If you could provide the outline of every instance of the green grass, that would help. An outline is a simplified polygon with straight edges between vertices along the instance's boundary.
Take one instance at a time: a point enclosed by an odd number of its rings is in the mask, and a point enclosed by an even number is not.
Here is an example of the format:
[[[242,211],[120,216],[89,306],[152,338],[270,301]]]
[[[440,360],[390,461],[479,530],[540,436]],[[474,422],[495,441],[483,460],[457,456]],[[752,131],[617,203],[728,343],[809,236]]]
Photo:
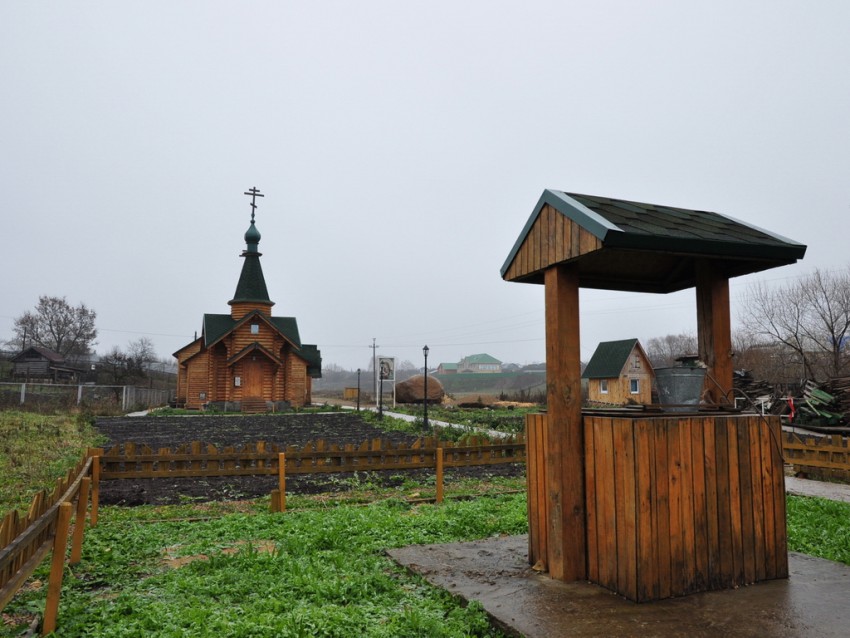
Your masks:
[[[787,516],[788,546],[790,551],[795,551],[839,562],[850,565],[850,504],[820,498],[789,496],[787,500]]]
[[[229,514],[209,521],[140,523],[154,508],[103,508],[98,527],[86,532],[82,562],[66,571],[58,621],[57,636],[377,636],[502,636],[490,626],[479,604],[463,607],[457,599],[399,568],[384,553],[385,549],[411,544],[461,541],[497,535],[523,533],[526,529],[526,502],[522,494],[416,507],[392,498],[366,507],[344,506],[279,513]],[[22,615],[42,609],[46,586],[19,594],[5,612]],[[0,628],[0,636],[14,636],[20,629]],[[168,517],[171,508],[156,508],[156,517]],[[35,576],[46,583],[46,563]],[[178,516],[186,513],[180,508],[173,508]]]
[[[15,411],[1,411],[0,416],[0,516],[13,509],[25,510],[29,505],[35,493],[45,488],[52,489],[57,478],[64,476],[80,459],[87,447],[96,446],[100,440],[87,418],[77,415],[46,415]]]

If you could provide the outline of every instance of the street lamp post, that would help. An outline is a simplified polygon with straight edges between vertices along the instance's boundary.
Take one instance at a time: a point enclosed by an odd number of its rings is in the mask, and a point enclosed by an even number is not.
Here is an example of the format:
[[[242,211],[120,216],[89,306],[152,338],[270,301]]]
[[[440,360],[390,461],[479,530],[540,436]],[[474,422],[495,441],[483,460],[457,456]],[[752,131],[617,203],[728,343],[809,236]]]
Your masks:
[[[361,381],[361,370],[359,367],[357,370],[357,412],[361,411],[360,410],[360,403]]]
[[[426,344],[423,348],[424,360],[424,397],[423,401],[424,407],[424,428],[428,430],[428,366],[427,362],[429,350],[428,346]]]

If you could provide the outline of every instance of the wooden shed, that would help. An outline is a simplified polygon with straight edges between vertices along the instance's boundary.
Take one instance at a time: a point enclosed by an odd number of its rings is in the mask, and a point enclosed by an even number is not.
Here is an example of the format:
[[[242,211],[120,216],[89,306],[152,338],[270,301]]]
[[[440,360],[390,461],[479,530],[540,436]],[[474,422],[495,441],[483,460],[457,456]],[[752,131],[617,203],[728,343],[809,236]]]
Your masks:
[[[546,569],[553,578],[567,581],[588,579],[639,602],[713,589],[727,588],[788,575],[783,464],[779,446],[779,418],[734,413],[732,352],[728,279],[796,262],[805,255],[806,246],[717,213],[547,190],[539,200],[501,270],[505,281],[545,284],[547,384],[547,414],[528,416],[529,561]],[[579,287],[661,293],[696,287],[698,354],[707,367],[704,395],[712,403],[691,413],[616,411],[581,412]]]
[[[600,342],[582,374],[582,378],[587,380],[588,401],[593,402],[620,405],[628,403],[637,403],[646,404],[651,403],[653,372],[651,364],[638,339],[634,338],[624,340]]]
[[[241,255],[244,261],[234,296],[228,303],[231,308],[230,314],[204,314],[201,335],[175,353],[178,362],[177,401],[189,408],[215,407],[246,412],[262,412],[291,405],[298,407],[311,403],[312,378],[321,377],[321,355],[316,346],[301,343],[297,322],[294,317],[273,316],[271,310],[274,302],[270,300],[260,261],[261,253],[257,250],[261,235],[256,227],[252,202],[251,222],[245,236],[246,248]]]
[[[24,379],[28,381],[39,381],[51,383],[71,383],[76,382],[82,371],[67,364],[64,356],[48,348],[37,346],[30,346],[11,359],[13,365],[12,376],[17,379]]]

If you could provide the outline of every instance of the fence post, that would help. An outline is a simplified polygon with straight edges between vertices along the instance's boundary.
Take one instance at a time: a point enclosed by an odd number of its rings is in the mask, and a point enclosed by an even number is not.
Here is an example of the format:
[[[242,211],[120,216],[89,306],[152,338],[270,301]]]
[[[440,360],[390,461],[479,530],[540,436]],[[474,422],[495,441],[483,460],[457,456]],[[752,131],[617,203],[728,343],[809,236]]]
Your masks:
[[[20,398],[20,403],[22,406],[25,402],[26,392],[26,383],[22,383],[21,385]]]
[[[42,628],[42,635],[49,634],[55,630],[64,569],[65,552],[66,548],[71,515],[71,504],[67,502],[60,503],[54,539],[47,597]]]
[[[100,469],[100,460],[103,453],[103,448],[90,448],[89,452],[93,457],[92,461],[91,502],[91,506],[90,523],[93,528],[97,525],[98,517],[99,493]]]
[[[443,502],[443,448],[439,446],[436,450],[436,499],[435,499],[438,504]]]
[[[90,489],[91,477],[84,477],[81,482],[78,498],[74,531],[72,539],[72,546],[70,558],[70,564],[74,565],[80,562],[85,524],[85,520],[88,504],[88,500]]]
[[[278,488],[280,493],[279,500],[279,511],[284,512],[286,508],[286,502],[285,485],[286,481],[285,470],[286,462],[285,453],[279,453],[278,458],[279,467],[278,468],[278,480],[279,484]]]
[[[81,405],[83,387],[80,383],[80,385],[78,385],[77,398],[77,405]]]

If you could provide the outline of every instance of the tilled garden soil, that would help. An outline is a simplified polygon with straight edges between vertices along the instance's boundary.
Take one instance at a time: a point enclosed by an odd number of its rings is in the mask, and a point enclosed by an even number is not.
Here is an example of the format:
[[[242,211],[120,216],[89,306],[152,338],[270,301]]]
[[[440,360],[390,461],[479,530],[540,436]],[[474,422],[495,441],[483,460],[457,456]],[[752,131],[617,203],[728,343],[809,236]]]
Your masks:
[[[99,418],[94,427],[108,439],[104,447],[129,443],[148,446],[155,450],[162,448],[174,449],[183,444],[195,441],[218,446],[239,446],[260,441],[281,446],[303,446],[310,442],[322,439],[331,444],[357,444],[379,438],[397,443],[412,443],[417,437],[411,434],[382,430],[364,422],[358,415],[349,413],[310,413],[254,416],[143,417]],[[226,477],[109,480],[101,482],[100,499],[103,504],[130,505],[152,504],[156,505],[173,504],[189,501],[241,500],[268,495],[277,487],[277,478],[273,476],[234,476]],[[287,477],[287,494],[311,494],[349,490],[352,486],[352,473],[293,475]],[[447,468],[446,479],[463,476],[486,478],[497,476],[518,476],[524,474],[525,466],[518,464]],[[433,476],[433,470],[373,471],[367,476],[370,483],[386,487],[401,485],[407,479],[423,480]]]

